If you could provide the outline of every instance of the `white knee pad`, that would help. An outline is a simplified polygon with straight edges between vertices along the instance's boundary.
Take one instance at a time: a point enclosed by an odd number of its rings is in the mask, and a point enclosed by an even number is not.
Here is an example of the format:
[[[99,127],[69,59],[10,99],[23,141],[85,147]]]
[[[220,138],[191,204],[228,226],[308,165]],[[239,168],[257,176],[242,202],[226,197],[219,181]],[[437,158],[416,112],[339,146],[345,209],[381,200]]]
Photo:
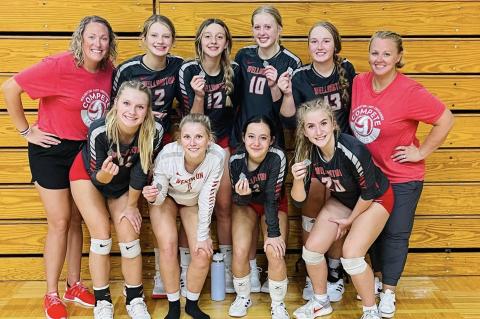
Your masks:
[[[311,232],[312,229],[316,219],[311,217],[305,216],[302,215],[302,228],[307,232]]]
[[[321,263],[324,259],[324,254],[308,250],[304,245],[303,248],[302,253],[302,257],[307,265],[316,265]]]
[[[367,264],[365,261],[365,257],[358,257],[356,258],[341,258],[341,262],[345,271],[346,272],[350,275],[357,275],[362,273],[366,270],[367,266]]]
[[[110,253],[112,244],[112,238],[107,239],[103,240],[104,239],[99,239],[91,238],[91,242],[90,249],[93,253],[100,255],[107,255]]]
[[[119,243],[120,250],[121,252],[121,256],[127,258],[134,258],[140,255],[141,253],[140,239],[137,239],[127,243]]]

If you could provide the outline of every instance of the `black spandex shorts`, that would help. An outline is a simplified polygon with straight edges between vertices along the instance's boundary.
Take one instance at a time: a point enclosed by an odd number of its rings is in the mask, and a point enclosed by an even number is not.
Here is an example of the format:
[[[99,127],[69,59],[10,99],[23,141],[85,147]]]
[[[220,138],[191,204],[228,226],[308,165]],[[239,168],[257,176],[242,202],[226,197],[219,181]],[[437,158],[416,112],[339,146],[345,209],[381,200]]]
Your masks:
[[[69,170],[76,156],[82,148],[84,141],[61,140],[61,143],[57,145],[53,145],[49,148],[45,148],[31,143],[28,144],[28,149],[29,161],[32,178],[32,182],[36,182],[41,186],[48,189],[64,189],[70,187],[69,178]]]

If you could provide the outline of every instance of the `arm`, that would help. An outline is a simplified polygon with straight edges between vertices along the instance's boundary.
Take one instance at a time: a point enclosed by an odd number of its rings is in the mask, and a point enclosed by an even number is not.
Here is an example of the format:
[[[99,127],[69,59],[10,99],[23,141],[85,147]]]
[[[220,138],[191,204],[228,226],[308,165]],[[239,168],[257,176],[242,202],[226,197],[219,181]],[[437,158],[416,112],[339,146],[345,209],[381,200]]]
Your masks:
[[[395,148],[396,152],[392,156],[393,160],[401,163],[406,162],[417,162],[426,158],[440,146],[445,140],[453,126],[454,122],[454,118],[450,110],[446,109],[444,111],[437,121],[434,122],[432,128],[422,144],[418,149],[415,145],[403,146],[399,146]]]
[[[357,202],[350,216],[346,218],[337,219],[333,218],[329,218],[329,221],[336,223],[338,226],[336,239],[343,237],[347,233],[353,222],[357,217],[368,209],[372,205],[373,200],[365,200],[359,197]]]
[[[144,187],[144,195],[147,200],[150,204],[155,205],[161,205],[164,201],[166,197],[168,192],[169,180],[169,169],[168,164],[161,160],[162,151],[157,157],[155,161],[153,180],[152,185]],[[147,197],[145,193],[146,192],[146,188],[148,188],[148,191],[153,191],[153,196]]]
[[[278,206],[284,181],[286,169],[286,158],[282,151],[281,156],[277,157],[270,161],[267,174],[268,178],[264,188],[265,198],[264,206],[265,210],[265,221],[266,219],[268,237],[272,238],[281,236],[279,227],[278,210]]]
[[[224,157],[225,155],[222,149],[222,156],[221,160],[212,165],[215,165],[210,173],[209,173],[204,185],[201,190],[199,195],[198,206],[199,206],[198,213],[197,241],[204,241],[210,238],[209,232],[210,230],[211,217],[213,210],[215,202],[216,193],[218,189],[219,185],[224,169]]]
[[[280,109],[280,114],[285,117],[289,118],[295,116],[296,112],[295,103],[292,92],[292,81],[291,76],[288,71],[285,71],[280,77],[277,84],[278,88],[283,92],[283,98],[282,103]]]
[[[37,126],[31,127],[25,117],[21,95],[24,91],[23,90],[14,78],[10,78],[3,84],[1,88],[3,92],[6,106],[11,119],[16,129],[23,134],[21,135],[26,138],[28,142],[47,148],[52,145],[56,145],[60,143],[56,135],[42,132]]]
[[[203,105],[205,93],[203,90],[204,89],[205,81],[203,78],[197,75],[193,76],[192,71],[193,66],[188,66],[185,64],[180,68],[179,75],[179,85],[181,97],[180,101],[182,106],[182,110],[184,114],[193,113],[203,113],[204,106]]]
[[[307,168],[303,162],[299,162],[292,165],[293,184],[291,190],[291,196],[294,201],[295,206],[300,206],[305,200],[307,196],[307,191],[305,191],[309,189],[310,180],[310,176],[307,176]]]
[[[88,170],[93,184],[97,186],[102,186],[109,183],[118,172],[119,169],[117,165],[113,163],[113,157],[108,155],[109,147],[105,130],[99,134],[92,135],[92,131],[100,130],[106,128],[101,126],[94,127],[94,123],[89,130],[87,143],[88,161]]]
[[[239,177],[242,172],[240,163],[236,160],[230,162],[230,177],[232,188],[232,201],[237,205],[242,206],[246,206],[251,202],[252,194],[251,190],[248,183],[248,180],[242,181],[239,180]]]

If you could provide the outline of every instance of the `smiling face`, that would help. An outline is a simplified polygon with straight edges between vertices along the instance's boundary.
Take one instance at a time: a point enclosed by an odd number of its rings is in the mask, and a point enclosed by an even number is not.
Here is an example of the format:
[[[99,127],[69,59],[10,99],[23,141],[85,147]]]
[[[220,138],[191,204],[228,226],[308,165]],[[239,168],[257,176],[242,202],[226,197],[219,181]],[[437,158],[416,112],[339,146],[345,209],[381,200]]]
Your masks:
[[[257,44],[261,48],[265,49],[271,47],[277,43],[282,29],[277,23],[275,19],[271,14],[265,13],[258,13],[253,18],[253,24],[252,28],[253,36]]]
[[[158,22],[154,22],[150,27],[146,35],[143,40],[147,48],[147,53],[157,57],[162,57],[166,56],[169,52],[174,42],[172,32],[169,27],[164,24]]]
[[[84,31],[82,35],[82,48],[84,60],[85,65],[91,68],[96,68],[100,63],[104,59],[108,56],[109,52],[109,33],[108,29],[104,24],[97,22],[89,22],[86,26]]]
[[[305,137],[307,137],[310,142],[320,148],[320,149],[333,150],[334,142],[334,137],[335,127],[332,119],[324,110],[319,109],[308,112],[304,115],[304,124],[303,128]]]
[[[335,46],[333,37],[331,33],[325,28],[321,26],[316,26],[318,27],[313,28],[309,36],[309,49],[310,55],[313,61],[317,63],[333,63],[333,58],[335,51]]]
[[[249,156],[249,159],[251,159],[258,163],[262,161],[265,157],[270,147],[273,142],[273,140],[269,126],[265,123],[262,122],[258,123],[250,123],[247,127],[243,138],[245,146]]]
[[[393,75],[396,71],[396,64],[401,60],[402,54],[398,52],[398,49],[396,43],[390,39],[374,38],[371,42],[369,52],[369,63],[373,72],[375,76],[379,76],[386,77]]]
[[[223,27],[216,23],[212,23],[204,28],[201,35],[201,47],[203,54],[209,57],[217,57],[221,55],[223,51],[227,48],[228,44],[226,33]]]
[[[203,160],[206,154],[207,149],[210,141],[210,137],[204,126],[200,123],[192,122],[187,122],[182,126],[180,134],[180,142],[184,150],[186,157],[198,162]]]
[[[146,93],[130,87],[125,87],[121,92],[121,93],[116,100],[116,106],[117,110],[116,114],[118,123],[119,123],[120,127],[127,131],[137,130],[141,126],[144,121],[147,114],[150,102],[149,97]]]

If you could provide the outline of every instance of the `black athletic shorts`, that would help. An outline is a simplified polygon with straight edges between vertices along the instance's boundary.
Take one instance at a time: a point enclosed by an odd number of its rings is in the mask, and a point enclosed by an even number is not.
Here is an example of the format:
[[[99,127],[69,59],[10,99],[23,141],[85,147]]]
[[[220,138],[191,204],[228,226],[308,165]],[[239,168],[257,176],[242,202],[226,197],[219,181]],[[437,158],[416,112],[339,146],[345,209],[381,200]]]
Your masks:
[[[61,140],[61,143],[57,145],[53,145],[49,148],[45,148],[28,142],[28,149],[29,161],[32,178],[32,182],[36,182],[41,186],[48,189],[62,189],[69,188],[69,170],[76,156],[82,148],[84,141]]]

